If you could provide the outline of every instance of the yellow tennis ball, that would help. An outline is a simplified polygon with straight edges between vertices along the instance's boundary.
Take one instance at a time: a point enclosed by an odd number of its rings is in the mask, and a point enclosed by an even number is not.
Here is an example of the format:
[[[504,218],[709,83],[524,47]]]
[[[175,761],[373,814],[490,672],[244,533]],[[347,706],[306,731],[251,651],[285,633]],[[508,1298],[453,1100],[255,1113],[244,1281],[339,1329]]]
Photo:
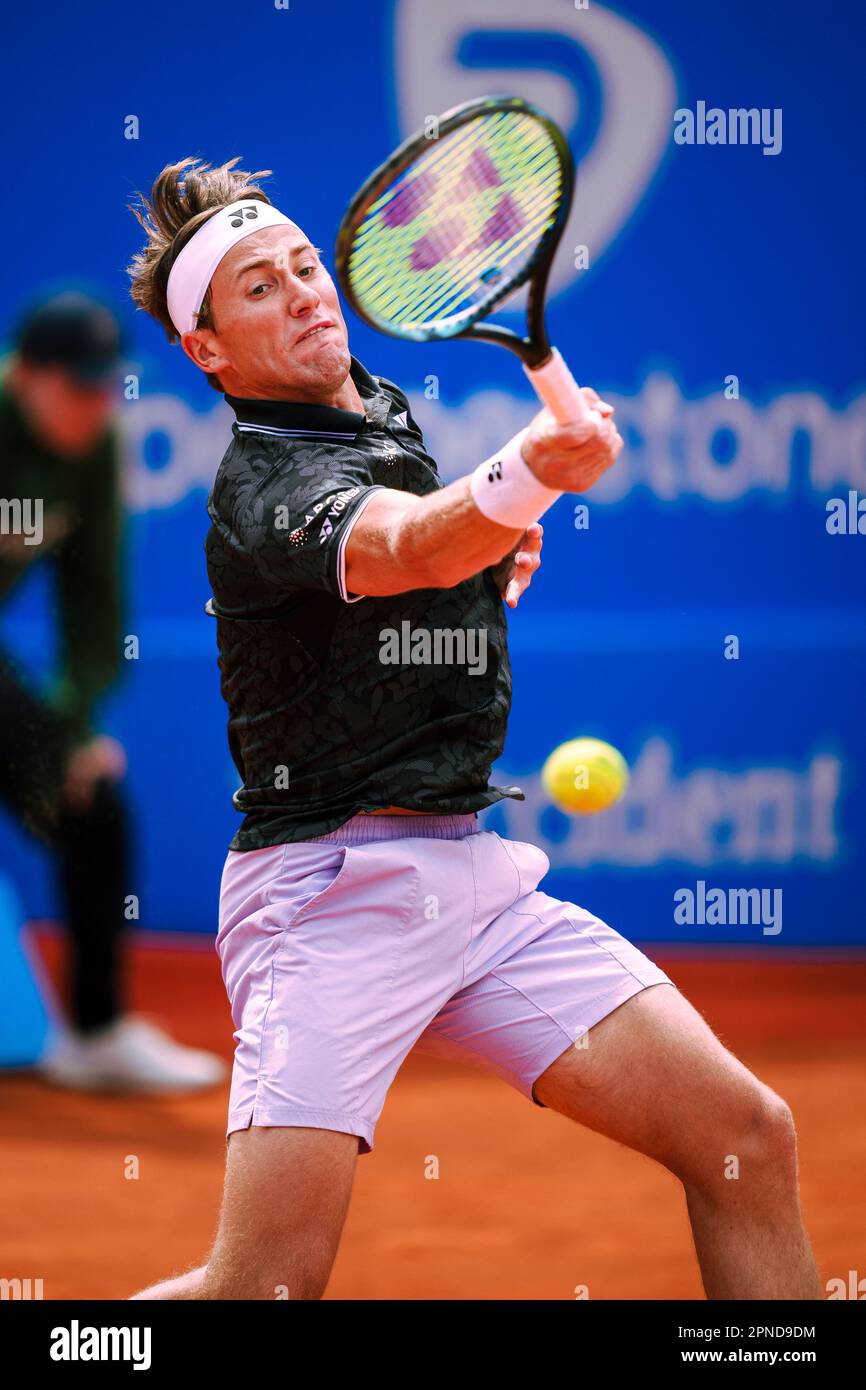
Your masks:
[[[619,799],[626,789],[629,774],[626,762],[617,749],[602,740],[588,737],[582,737],[565,742],[553,751],[544,764],[541,775],[544,787],[553,802],[562,810],[572,814],[589,815],[605,810]]]

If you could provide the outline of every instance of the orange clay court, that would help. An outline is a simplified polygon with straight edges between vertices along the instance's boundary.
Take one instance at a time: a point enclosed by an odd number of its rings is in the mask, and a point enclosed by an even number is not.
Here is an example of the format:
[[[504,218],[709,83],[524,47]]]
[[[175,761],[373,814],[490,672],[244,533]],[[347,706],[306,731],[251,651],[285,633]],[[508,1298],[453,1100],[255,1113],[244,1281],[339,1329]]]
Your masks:
[[[471,1068],[410,1055],[390,1092],[372,1154],[360,1161],[346,1229],[326,1296],[333,1299],[573,1299],[582,1285],[594,1299],[703,1299],[680,1184],[664,1169],[642,1156],[526,1102],[506,1085]],[[123,1299],[145,1284],[200,1262],[213,1235],[222,1183],[227,1090],[172,1100],[93,1097],[57,1090],[20,1074],[4,1077],[0,1087],[6,1259],[9,1266],[43,1280],[45,1299]],[[846,954],[700,957],[648,948],[740,1060],[790,1103],[798,1127],[802,1206],[823,1280],[848,1280],[866,1238],[866,958]],[[165,1023],[181,1041],[231,1055],[231,1022],[213,945],[144,936],[133,949],[133,1007]],[[51,976],[60,981],[60,940],[46,926],[32,933]],[[138,1179],[126,1177],[133,1156],[139,1163]],[[424,1176],[438,1158],[439,1179]]]

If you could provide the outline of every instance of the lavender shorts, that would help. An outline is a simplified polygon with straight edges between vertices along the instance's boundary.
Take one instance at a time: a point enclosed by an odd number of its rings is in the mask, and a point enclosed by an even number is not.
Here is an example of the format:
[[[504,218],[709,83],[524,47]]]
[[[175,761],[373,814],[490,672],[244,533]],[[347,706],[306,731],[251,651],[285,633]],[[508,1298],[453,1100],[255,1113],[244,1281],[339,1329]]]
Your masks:
[[[532,1085],[544,1070],[593,1025],[646,986],[673,981],[632,944],[586,910],[536,890],[550,863],[539,848],[478,829],[476,816],[357,816],[329,835],[251,852],[229,852],[222,877],[217,945],[235,1027],[235,1051],[227,1134],[251,1125],[325,1128],[360,1136],[359,1153],[369,1153],[388,1089],[408,1051],[471,1062],[495,1073],[533,1101]]]

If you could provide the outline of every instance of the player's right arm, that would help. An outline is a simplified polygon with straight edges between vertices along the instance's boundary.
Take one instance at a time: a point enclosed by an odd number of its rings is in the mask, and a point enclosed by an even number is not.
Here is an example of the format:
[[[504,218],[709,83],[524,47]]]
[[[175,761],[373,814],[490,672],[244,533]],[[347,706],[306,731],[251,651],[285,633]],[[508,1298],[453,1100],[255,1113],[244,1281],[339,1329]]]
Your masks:
[[[512,529],[488,518],[477,506],[471,488],[471,475],[466,476],[424,498],[387,488],[375,493],[353,526],[346,545],[346,588],[353,595],[382,596],[423,588],[449,588],[499,562],[522,536],[524,527]],[[546,409],[533,419],[520,450],[529,469],[544,486],[559,492],[580,493],[589,489],[617,458],[623,442],[611,418],[613,412],[590,387],[583,391],[598,415],[573,424],[559,425]]]

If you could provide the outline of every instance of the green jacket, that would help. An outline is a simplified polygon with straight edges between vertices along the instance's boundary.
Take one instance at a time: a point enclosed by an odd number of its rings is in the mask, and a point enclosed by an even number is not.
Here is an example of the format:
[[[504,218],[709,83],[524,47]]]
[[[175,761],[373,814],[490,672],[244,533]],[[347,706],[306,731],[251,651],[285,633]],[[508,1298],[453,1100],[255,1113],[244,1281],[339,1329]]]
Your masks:
[[[10,389],[0,379],[0,604],[31,565],[47,558],[54,568],[61,636],[61,662],[58,683],[49,697],[67,722],[69,737],[75,745],[93,735],[92,717],[95,702],[116,680],[122,655],[121,544],[122,521],[118,438],[112,428],[89,456],[78,459],[58,458],[34,437]],[[20,535],[1,534],[8,529],[9,502],[15,499],[42,499],[42,543],[23,545]]]

